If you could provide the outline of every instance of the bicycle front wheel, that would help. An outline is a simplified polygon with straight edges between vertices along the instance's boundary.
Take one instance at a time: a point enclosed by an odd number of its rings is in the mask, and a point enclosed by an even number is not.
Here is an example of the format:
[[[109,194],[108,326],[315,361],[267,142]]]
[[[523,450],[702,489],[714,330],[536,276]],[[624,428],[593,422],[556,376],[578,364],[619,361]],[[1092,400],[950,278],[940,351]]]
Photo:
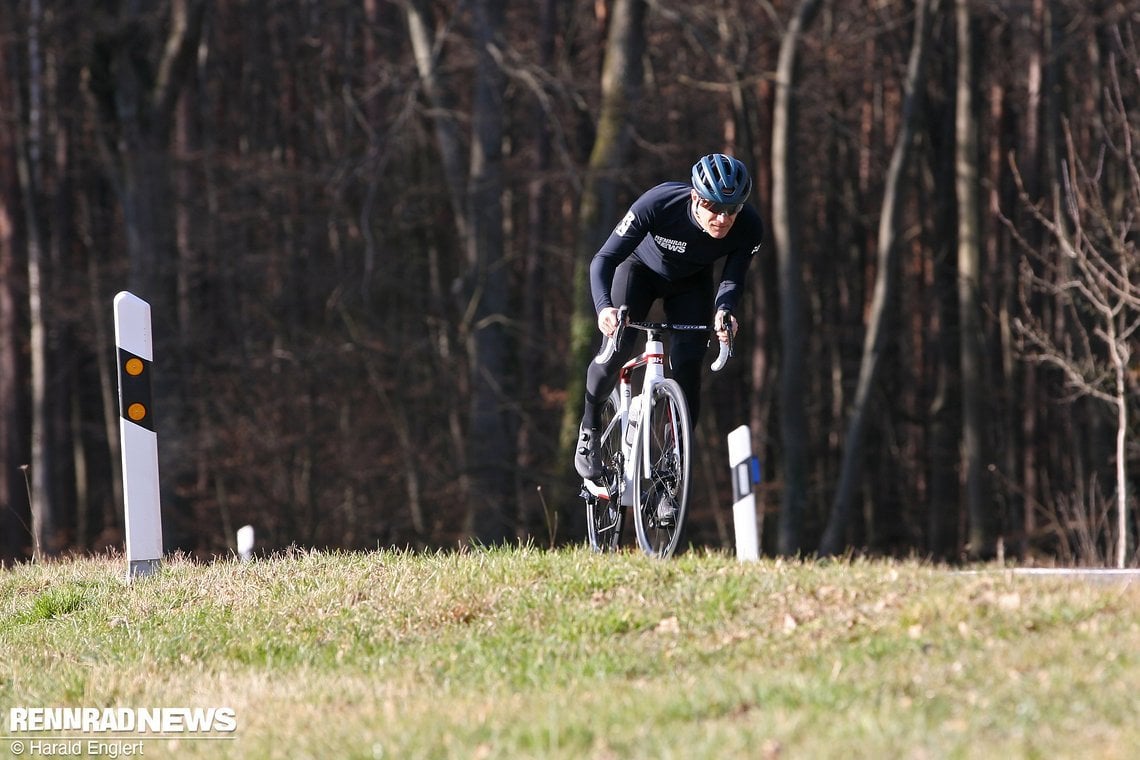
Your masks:
[[[622,431],[617,412],[619,399],[615,390],[602,406],[601,425],[602,437],[599,444],[605,470],[599,485],[603,486],[607,493],[603,496],[585,491],[587,534],[587,542],[594,552],[613,552],[619,548],[624,520],[624,509],[621,504],[623,460],[620,446]]]
[[[638,444],[634,453],[635,525],[639,546],[649,555],[664,558],[672,556],[680,545],[686,520],[691,474],[691,425],[689,412],[682,390],[675,380],[667,379],[654,387],[650,407],[643,410]]]

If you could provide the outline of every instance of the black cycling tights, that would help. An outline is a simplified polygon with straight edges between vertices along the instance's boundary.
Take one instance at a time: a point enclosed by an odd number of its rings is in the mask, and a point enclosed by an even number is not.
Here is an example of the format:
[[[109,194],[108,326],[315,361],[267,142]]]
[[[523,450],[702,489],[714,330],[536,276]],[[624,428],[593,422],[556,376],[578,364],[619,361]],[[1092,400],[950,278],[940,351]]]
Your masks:
[[[645,320],[653,303],[661,298],[666,321],[679,324],[704,324],[711,319],[714,300],[714,290],[711,268],[679,281],[667,281],[632,256],[617,267],[611,289],[611,301],[615,306],[628,305],[630,321]],[[692,424],[696,426],[700,410],[701,365],[710,337],[703,333],[681,333],[667,335],[671,375],[680,385],[689,407]],[[620,367],[641,348],[643,335],[627,332],[622,346],[606,364],[600,365],[591,360],[587,372],[583,423],[589,427],[598,427],[600,408],[616,386]]]

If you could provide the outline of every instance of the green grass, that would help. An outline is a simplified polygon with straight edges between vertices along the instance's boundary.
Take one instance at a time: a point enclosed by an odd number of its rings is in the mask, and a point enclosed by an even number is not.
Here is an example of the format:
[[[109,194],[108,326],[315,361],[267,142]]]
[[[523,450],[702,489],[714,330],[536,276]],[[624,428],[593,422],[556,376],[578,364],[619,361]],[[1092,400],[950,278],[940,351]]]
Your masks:
[[[145,757],[324,758],[1002,758],[1129,758],[1140,748],[1140,586],[1014,575],[999,570],[968,575],[917,562],[738,562],[725,554],[693,554],[663,563],[632,554],[599,557],[580,550],[515,549],[438,553],[296,553],[249,563],[167,560],[158,576],[126,584],[122,559],[91,559],[22,566],[0,574],[0,708],[6,734],[10,707],[232,707],[238,722],[232,741],[148,740]]]

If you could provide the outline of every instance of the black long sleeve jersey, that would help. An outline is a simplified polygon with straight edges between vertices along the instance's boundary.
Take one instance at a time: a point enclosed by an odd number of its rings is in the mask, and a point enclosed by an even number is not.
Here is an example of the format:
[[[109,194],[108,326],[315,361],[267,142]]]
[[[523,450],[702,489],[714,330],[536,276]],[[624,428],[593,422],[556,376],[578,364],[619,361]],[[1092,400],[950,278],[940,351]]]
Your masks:
[[[672,281],[693,275],[726,257],[715,301],[716,308],[735,309],[750,262],[761,246],[764,234],[764,225],[758,212],[747,204],[742,208],[728,234],[722,239],[713,238],[702,229],[693,214],[689,184],[677,182],[666,182],[648,190],[636,200],[591,261],[589,280],[596,312],[611,306],[610,290],[617,266],[631,255],[667,280]]]

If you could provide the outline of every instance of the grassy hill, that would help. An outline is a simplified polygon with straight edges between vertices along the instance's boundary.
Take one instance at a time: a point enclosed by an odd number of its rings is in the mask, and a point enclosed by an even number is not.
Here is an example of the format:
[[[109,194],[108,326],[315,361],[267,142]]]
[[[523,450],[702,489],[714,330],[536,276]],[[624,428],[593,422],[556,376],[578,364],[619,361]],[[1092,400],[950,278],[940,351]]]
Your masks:
[[[237,730],[205,738],[144,740],[144,757],[323,758],[1059,758],[1131,758],[1140,746],[1140,585],[1019,576],[997,569],[965,574],[916,562],[739,563],[726,554],[694,554],[663,563],[632,554],[598,557],[583,551],[526,548],[425,554],[296,552],[248,563],[168,560],[158,576],[125,584],[122,559],[80,559],[0,571],[0,708],[4,725],[0,754],[28,751],[31,734],[10,731],[11,707],[231,708]]]

